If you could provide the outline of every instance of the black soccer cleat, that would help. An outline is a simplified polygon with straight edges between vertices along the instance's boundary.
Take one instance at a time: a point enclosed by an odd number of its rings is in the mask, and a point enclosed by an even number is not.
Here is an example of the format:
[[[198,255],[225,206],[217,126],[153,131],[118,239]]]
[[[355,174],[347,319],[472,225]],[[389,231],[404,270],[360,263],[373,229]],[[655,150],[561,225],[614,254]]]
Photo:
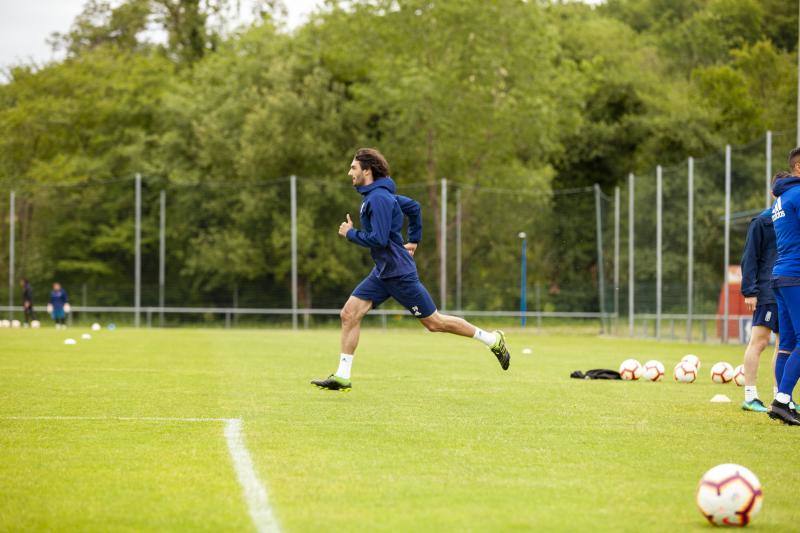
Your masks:
[[[346,392],[351,391],[351,381],[339,377],[332,374],[327,378],[322,380],[312,380],[311,384],[316,386],[321,389],[334,390],[340,390]]]
[[[779,420],[788,425],[792,425],[796,426],[800,425],[800,420],[797,415],[796,411],[789,408],[789,405],[774,400],[771,405],[767,414],[772,419]]]
[[[504,333],[499,330],[495,330],[496,340],[495,344],[490,347],[491,351],[495,355],[503,370],[508,370],[510,363],[510,353],[506,346]]]

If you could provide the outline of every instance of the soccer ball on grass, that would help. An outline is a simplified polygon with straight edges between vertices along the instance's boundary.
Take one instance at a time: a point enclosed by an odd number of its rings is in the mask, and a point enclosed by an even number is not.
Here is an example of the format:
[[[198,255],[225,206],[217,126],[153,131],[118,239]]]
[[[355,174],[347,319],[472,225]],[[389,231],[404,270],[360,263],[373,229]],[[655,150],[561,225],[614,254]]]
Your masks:
[[[734,370],[734,374],[733,379],[734,383],[738,386],[745,386],[745,378],[744,369],[743,365],[738,365]]]
[[[642,376],[643,370],[642,366],[637,360],[633,359],[626,359],[620,366],[619,371],[620,375],[623,380],[638,380]]]
[[[681,360],[681,362],[686,362],[690,364],[699,370],[700,366],[701,368],[701,363],[697,355],[691,354],[686,354]]]
[[[650,360],[645,363],[643,367],[643,376],[647,379],[654,382],[659,381],[663,378],[665,370],[664,365],[660,361],[654,360]]]
[[[696,498],[697,504],[702,514],[714,525],[746,526],[760,510],[763,496],[759,480],[751,471],[741,465],[733,464],[721,464],[707,471],[701,479],[697,489]]]
[[[730,382],[734,376],[734,369],[728,362],[717,362],[712,366],[710,374],[711,374],[711,378],[714,383],[723,384]]]
[[[682,361],[675,366],[673,375],[675,381],[683,383],[691,383],[695,381],[697,377],[697,368],[689,362]]]

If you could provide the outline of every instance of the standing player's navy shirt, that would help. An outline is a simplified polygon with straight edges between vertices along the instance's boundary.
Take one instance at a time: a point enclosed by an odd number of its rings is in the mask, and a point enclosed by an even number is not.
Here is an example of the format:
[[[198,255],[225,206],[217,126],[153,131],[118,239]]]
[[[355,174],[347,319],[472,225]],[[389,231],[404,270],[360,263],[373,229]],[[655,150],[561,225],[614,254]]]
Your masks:
[[[777,255],[776,242],[776,237],[771,216],[771,210],[767,209],[751,220],[741,262],[742,276],[741,293],[746,297],[757,297],[757,305],[772,304],[776,302],[771,285],[772,272]]]
[[[773,287],[796,286],[800,285],[800,178],[796,177],[778,179],[773,187],[773,193],[777,198],[772,207],[772,219],[777,241],[777,258],[772,273]]]
[[[346,238],[355,243],[368,248],[376,265],[374,271],[380,279],[394,278],[417,272],[416,265],[410,253],[404,247],[402,229],[405,216],[409,216],[409,242],[419,242],[421,234],[421,220],[419,204],[412,199],[394,194],[397,186],[389,176],[375,180],[371,185],[355,187],[364,198],[360,211],[361,231],[353,228],[347,232]]]
[[[50,296],[50,302],[52,305],[54,310],[57,311],[63,310],[64,306],[67,302],[67,293],[63,288],[59,290],[55,290],[51,291]]]

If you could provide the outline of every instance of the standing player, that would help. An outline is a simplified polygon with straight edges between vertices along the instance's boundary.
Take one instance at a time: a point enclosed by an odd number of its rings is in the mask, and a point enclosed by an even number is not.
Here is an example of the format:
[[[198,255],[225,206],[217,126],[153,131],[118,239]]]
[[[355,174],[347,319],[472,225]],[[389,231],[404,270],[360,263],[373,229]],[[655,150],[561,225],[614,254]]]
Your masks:
[[[773,194],[776,198],[772,208],[772,218],[776,236],[777,250],[777,258],[773,269],[772,284],[778,306],[781,341],[775,367],[775,376],[778,383],[778,391],[768,413],[771,418],[780,420],[789,425],[800,425],[800,419],[795,409],[790,406],[792,393],[800,375],[800,347],[797,336],[800,331],[800,176],[800,146],[789,153],[789,165],[792,176],[777,180],[773,186]]]
[[[56,282],[53,285],[53,289],[50,294],[50,302],[48,305],[48,311],[56,323],[56,329],[66,329],[66,322],[65,324],[66,313],[70,312],[67,293],[61,286],[60,283]]]
[[[357,286],[345,304],[340,314],[342,324],[340,360],[338,370],[327,378],[310,382],[318,387],[331,390],[347,390],[351,388],[351,367],[359,339],[361,321],[368,311],[392,297],[409,310],[429,331],[450,333],[475,339],[489,347],[498,360],[503,370],[508,370],[511,355],[506,347],[503,331],[486,332],[461,318],[439,313],[429,293],[419,279],[413,257],[421,236],[421,220],[419,204],[412,199],[397,195],[395,183],[389,176],[389,166],[383,155],[375,149],[359,149],[351,163],[349,175],[355,188],[364,198],[360,211],[361,230],[354,229],[349,213],[338,229],[339,235],[356,244],[370,249],[375,266],[368,276]],[[409,242],[404,244],[401,232],[405,216],[409,217]]]
[[[20,285],[22,289],[22,295],[25,326],[28,327],[35,318],[33,306],[33,302],[32,289],[30,283],[27,278],[22,278],[20,281]]]
[[[758,367],[761,353],[768,346],[771,332],[779,333],[778,310],[771,284],[772,271],[777,253],[775,233],[771,216],[771,209],[767,209],[751,220],[741,262],[742,274],[741,290],[748,310],[753,312],[751,337],[744,355],[744,370],[745,378],[743,410],[759,412],[767,412],[766,408],[758,396],[756,384]],[[778,179],[792,176],[787,172],[780,171],[773,177],[772,184]],[[778,344],[776,343],[772,364],[774,370],[778,350]]]

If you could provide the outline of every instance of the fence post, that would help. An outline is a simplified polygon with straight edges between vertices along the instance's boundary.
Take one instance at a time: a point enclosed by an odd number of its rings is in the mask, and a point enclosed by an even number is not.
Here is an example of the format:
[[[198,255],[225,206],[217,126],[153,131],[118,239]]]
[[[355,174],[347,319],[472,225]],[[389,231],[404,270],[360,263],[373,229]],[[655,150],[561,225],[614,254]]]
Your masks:
[[[724,258],[723,299],[724,297],[724,321],[722,331],[722,339],[723,343],[728,343],[729,326],[728,322],[729,318],[729,301],[728,286],[729,278],[728,267],[730,259],[730,230],[731,208],[731,146],[726,144],[725,155],[725,203]]]
[[[694,219],[693,215],[694,161],[693,157],[688,157],[688,205],[687,209],[688,213],[688,219],[687,224],[688,228],[687,243],[687,342],[692,342],[693,332],[693,269],[694,259],[693,236],[693,223]]]
[[[613,272],[614,294],[614,331],[617,331],[619,310],[619,266],[620,244],[620,188],[616,185],[614,199],[614,253]]]
[[[604,267],[603,262],[602,239],[601,201],[601,192],[599,184],[595,183],[594,188],[596,219],[597,264],[598,290],[601,329],[601,333],[605,333],[605,302]]]
[[[441,208],[440,234],[441,244],[440,270],[440,305],[442,310],[446,310],[446,292],[447,270],[446,266],[447,258],[447,178],[441,179],[441,195],[440,199],[441,203],[440,210]]]
[[[15,257],[15,192],[11,190],[9,200],[9,277],[8,281],[9,287],[8,301],[9,309],[9,320],[13,320],[14,316],[13,308],[14,300]]]
[[[297,309],[298,301],[298,282],[297,259],[297,204],[296,181],[296,176],[292,175],[290,178],[290,194],[291,232],[291,282],[292,316],[292,326],[293,330],[298,330],[298,313]]]
[[[462,215],[461,190],[459,187],[456,191],[456,306],[458,310],[462,310],[462,236],[461,232],[462,228]]]
[[[165,236],[166,214],[166,193],[163,189],[160,194],[159,239],[159,326],[163,328],[164,322],[164,313],[163,309],[165,304],[165,263],[166,243]]]
[[[655,334],[657,341],[661,338],[662,292],[662,217],[663,183],[662,168],[659,164],[657,167],[657,201],[656,248],[656,258],[657,262],[656,269],[656,315]]]
[[[134,324],[137,329],[140,325],[141,301],[141,174],[137,173],[135,177],[135,285],[134,306],[135,310],[134,317]]]
[[[629,335],[634,338],[635,332],[634,315],[635,311],[634,298],[635,267],[634,234],[634,211],[635,207],[634,194],[634,174],[630,173],[628,177],[628,229],[629,233],[628,246],[628,309]]]
[[[771,193],[772,162],[772,131],[766,131],[766,153],[765,184],[766,188],[765,193],[765,207],[769,208],[772,202]]]

